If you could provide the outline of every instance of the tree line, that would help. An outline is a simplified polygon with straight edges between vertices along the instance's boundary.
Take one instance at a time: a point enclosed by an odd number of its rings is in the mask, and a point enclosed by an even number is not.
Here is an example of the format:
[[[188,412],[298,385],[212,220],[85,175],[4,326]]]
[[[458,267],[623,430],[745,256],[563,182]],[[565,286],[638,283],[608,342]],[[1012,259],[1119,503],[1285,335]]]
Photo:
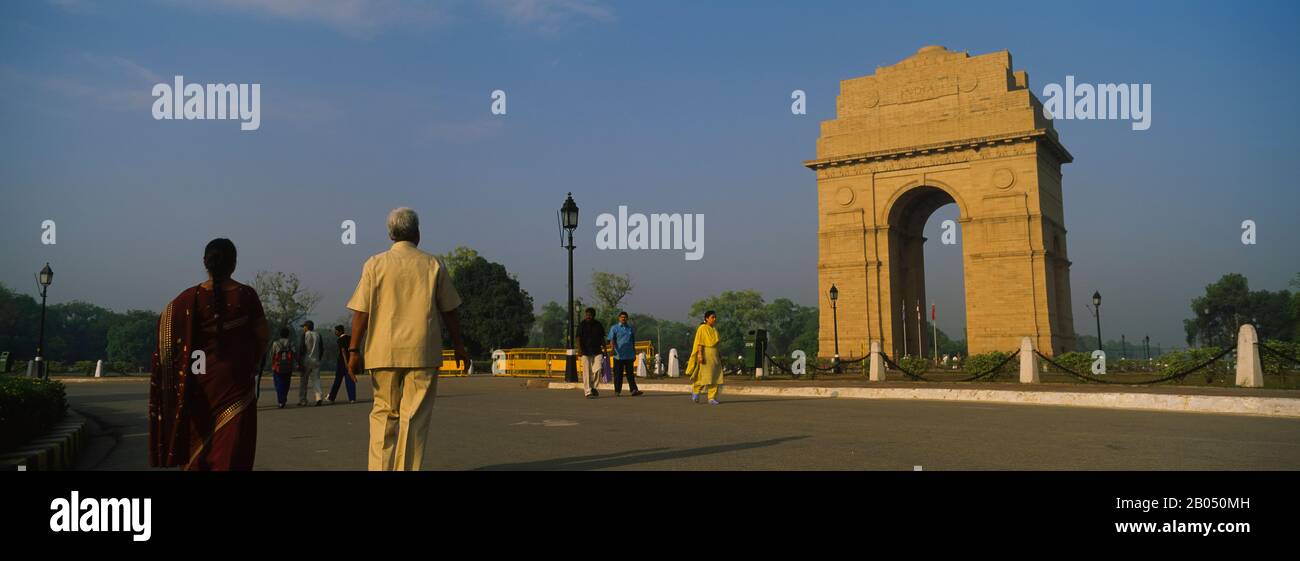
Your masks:
[[[493,349],[527,347],[564,348],[568,324],[566,305],[550,300],[535,315],[533,298],[502,264],[490,261],[471,248],[460,247],[440,256],[464,302],[459,310],[466,347],[473,359],[488,359]],[[689,351],[699,319],[707,309],[717,311],[722,356],[729,358],[743,355],[745,338],[755,329],[768,330],[770,354],[785,357],[798,348],[815,359],[818,348],[819,313],[816,307],[799,305],[784,297],[768,301],[758,292],[750,289],[729,291],[695,301],[689,309],[690,322],[676,321],[629,309],[629,321],[638,329],[638,340],[653,340],[661,352],[676,347],[684,357]],[[77,301],[47,306],[45,356],[52,362],[68,363],[105,359],[115,371],[147,370],[156,344],[158,313],[147,310],[130,310],[120,313],[86,302]],[[1192,318],[1183,321],[1188,346],[1232,346],[1237,332],[1241,323],[1253,323],[1264,340],[1300,341],[1300,273],[1290,283],[1298,292],[1251,290],[1244,275],[1232,273],[1207,286],[1204,295],[1191,300]],[[301,323],[312,315],[321,298],[292,273],[262,271],[252,283],[261,298],[273,337],[285,326],[298,338]],[[40,305],[32,296],[17,293],[0,283],[0,352],[8,351],[16,363],[32,358],[37,342]],[[631,276],[599,271],[592,274],[589,284],[590,304],[579,296],[574,303],[575,323],[581,319],[583,310],[590,305],[606,328],[614,322],[624,300],[635,290]],[[1107,354],[1143,357],[1142,340],[1128,341],[1124,350],[1119,341],[1106,341]],[[966,340],[954,340],[938,329],[939,354],[966,354]],[[327,346],[327,364],[334,360],[332,324],[318,324]],[[1079,334],[1077,348],[1086,352],[1096,348],[1095,337]],[[927,351],[932,352],[933,326],[925,322]],[[861,356],[861,350],[841,348],[841,356]],[[335,320],[348,328],[347,315]],[[1152,346],[1152,357],[1165,349]]]

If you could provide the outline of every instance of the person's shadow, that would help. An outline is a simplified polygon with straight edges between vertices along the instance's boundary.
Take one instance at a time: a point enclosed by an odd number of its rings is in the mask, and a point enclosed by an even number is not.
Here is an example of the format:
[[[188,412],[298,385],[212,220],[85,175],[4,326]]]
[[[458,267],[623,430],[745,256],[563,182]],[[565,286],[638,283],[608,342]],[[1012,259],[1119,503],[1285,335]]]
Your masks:
[[[788,441],[806,439],[808,435],[801,435],[751,442],[701,447],[677,450],[665,447],[625,451],[611,454],[560,458],[530,462],[490,465],[477,468],[475,471],[519,470],[526,471],[542,471],[567,470],[580,471],[604,469],[667,460],[677,459],[778,445]]]

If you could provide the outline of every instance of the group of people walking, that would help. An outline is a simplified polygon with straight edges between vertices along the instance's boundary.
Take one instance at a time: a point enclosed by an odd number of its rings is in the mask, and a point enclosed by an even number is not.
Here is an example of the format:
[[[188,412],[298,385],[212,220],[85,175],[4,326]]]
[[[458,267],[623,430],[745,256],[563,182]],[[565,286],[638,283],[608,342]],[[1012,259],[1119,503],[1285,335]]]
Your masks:
[[[369,419],[368,470],[419,470],[422,465],[442,358],[442,328],[446,327],[458,365],[468,362],[457,312],[461,300],[444,265],[433,255],[417,248],[420,238],[418,215],[407,207],[390,212],[387,222],[392,248],[367,259],[347,308],[352,311],[351,337],[341,324],[333,328],[339,344],[335,380],[327,399],[323,399],[319,372],[326,347],[311,321],[302,323],[302,336],[294,343],[290,328],[282,328],[273,343],[261,301],[254,289],[232,279],[238,254],[231,240],[216,238],[205,247],[203,261],[209,279],[181,292],[165,308],[159,321],[149,397],[149,458],[151,467],[182,467],[187,470],[248,470],[253,468],[256,445],[256,406],[263,363],[270,354],[278,407],[285,407],[293,370],[300,371],[299,406],[334,402],[341,383],[346,385],[349,403],[355,402],[355,377],[362,372],[369,373],[374,397]],[[620,396],[625,376],[632,396],[641,396],[633,373],[635,332],[624,311],[607,333],[588,308],[577,342],[586,374],[585,394],[595,398],[606,340],[611,344],[615,360],[614,393]],[[692,379],[692,400],[698,403],[702,393],[715,406],[722,380],[715,312],[709,311],[696,333],[687,370]]]
[[[599,385],[602,371],[608,360],[605,355],[605,342],[608,341],[613,351],[614,365],[613,385],[615,397],[621,396],[623,380],[626,375],[631,396],[643,395],[637,386],[633,365],[635,360],[635,328],[628,323],[629,316],[625,310],[617,315],[618,322],[606,332],[600,321],[595,318],[595,309],[589,307],[584,312],[584,318],[578,326],[577,343],[580,365],[583,372],[583,391],[588,400],[599,397]],[[709,404],[718,405],[718,393],[723,382],[723,373],[718,351],[719,336],[714,326],[717,320],[717,314],[711,310],[705,313],[704,320],[696,331],[686,372],[692,382],[692,401],[699,404],[701,395],[705,393]]]
[[[335,325],[334,332],[337,342],[335,377],[330,391],[327,396],[323,395],[320,376],[320,370],[325,351],[321,336],[314,330],[314,322],[308,320],[301,325],[303,333],[296,343],[289,340],[293,332],[287,327],[281,328],[278,339],[271,345],[270,356],[278,407],[283,409],[286,405],[291,381],[295,369],[300,373],[298,406],[331,404],[335,402],[341,385],[345,386],[349,403],[356,403],[356,376],[348,371],[346,351],[350,344],[350,338],[342,325]],[[308,401],[309,387],[312,391],[312,400]],[[260,396],[260,383],[257,392]]]
[[[584,318],[579,324],[577,342],[580,366],[583,370],[584,392],[587,398],[593,399],[599,396],[598,388],[600,376],[607,362],[605,351],[605,341],[609,342],[613,351],[614,365],[614,392],[616,397],[621,395],[624,377],[626,377],[631,396],[639,396],[643,394],[637,387],[634,371],[635,353],[635,330],[628,322],[628,314],[624,311],[617,314],[618,323],[614,325],[606,332],[599,320],[595,319],[595,309],[588,307],[584,313]]]

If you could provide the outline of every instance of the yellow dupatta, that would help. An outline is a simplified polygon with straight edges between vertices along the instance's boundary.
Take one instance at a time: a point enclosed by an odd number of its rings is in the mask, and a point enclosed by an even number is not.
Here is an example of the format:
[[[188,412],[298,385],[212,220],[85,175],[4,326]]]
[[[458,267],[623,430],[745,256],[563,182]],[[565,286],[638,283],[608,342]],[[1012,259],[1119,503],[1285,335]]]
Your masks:
[[[688,376],[693,378],[698,374],[699,368],[698,358],[700,346],[709,347],[716,347],[720,340],[717,332],[715,328],[705,323],[698,326],[691,348],[692,352],[688,361],[687,370]]]

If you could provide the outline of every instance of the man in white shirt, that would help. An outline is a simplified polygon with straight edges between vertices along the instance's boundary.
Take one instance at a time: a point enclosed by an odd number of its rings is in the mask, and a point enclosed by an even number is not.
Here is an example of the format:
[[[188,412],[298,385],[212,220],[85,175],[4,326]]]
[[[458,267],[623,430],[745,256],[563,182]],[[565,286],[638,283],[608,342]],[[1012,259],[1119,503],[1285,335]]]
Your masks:
[[[417,471],[421,469],[426,441],[430,430],[439,369],[442,363],[441,328],[446,324],[458,364],[467,360],[457,312],[461,300],[444,265],[433,255],[417,249],[420,239],[418,216],[408,207],[391,211],[387,221],[390,239],[394,242],[389,250],[373,256],[366,261],[357,287],[347,306],[353,313],[349,368],[352,374],[369,371],[374,390],[370,424],[368,469],[374,471]]]
[[[302,374],[299,406],[304,406],[308,404],[308,385],[311,384],[314,395],[314,404],[318,406],[322,405],[322,399],[324,394],[320,378],[320,366],[323,358],[324,346],[318,333],[314,331],[314,323],[309,320],[302,324],[303,332],[299,356]]]

